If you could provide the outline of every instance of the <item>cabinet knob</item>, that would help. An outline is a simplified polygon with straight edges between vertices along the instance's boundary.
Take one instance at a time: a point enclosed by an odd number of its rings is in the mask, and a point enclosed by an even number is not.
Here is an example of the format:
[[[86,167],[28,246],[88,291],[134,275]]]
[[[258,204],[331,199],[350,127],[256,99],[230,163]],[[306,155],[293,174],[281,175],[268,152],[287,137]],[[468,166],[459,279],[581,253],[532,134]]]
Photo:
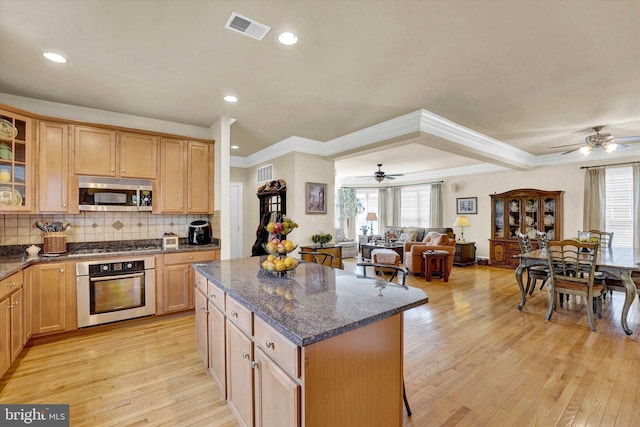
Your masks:
[[[203,312],[207,313],[206,307],[202,305],[201,304],[200,308]]]
[[[62,206],[65,207],[66,207],[66,203],[63,203]]]
[[[266,347],[269,348],[275,349],[275,347],[274,343],[268,340],[265,343]]]
[[[64,273],[65,270],[61,268],[60,271],[62,273]]]
[[[251,363],[251,367],[254,368],[258,368],[259,366],[259,362],[252,361]]]
[[[113,168],[110,169],[111,172],[115,172],[115,169]]]
[[[216,299],[216,294],[212,294],[214,293],[210,294],[210,297],[214,299]]]
[[[124,167],[122,170],[121,168],[121,172],[124,173],[125,171]]]
[[[234,311],[231,311],[230,315],[233,317],[237,317],[236,318],[238,317],[238,313]]]
[[[250,357],[250,355],[248,353],[244,352],[243,351],[242,356],[245,359],[249,359]]]

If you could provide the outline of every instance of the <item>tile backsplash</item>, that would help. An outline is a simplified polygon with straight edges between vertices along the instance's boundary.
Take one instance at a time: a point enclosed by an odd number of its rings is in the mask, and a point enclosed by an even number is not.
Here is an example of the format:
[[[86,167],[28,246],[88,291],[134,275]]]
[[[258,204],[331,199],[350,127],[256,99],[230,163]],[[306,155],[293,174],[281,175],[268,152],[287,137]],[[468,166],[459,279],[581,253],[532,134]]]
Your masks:
[[[212,215],[155,215],[148,212],[86,212],[76,215],[24,215],[10,214],[0,215],[0,246],[42,244],[42,231],[33,226],[36,220],[45,220],[49,223],[67,221],[71,224],[71,228],[66,232],[67,242],[94,242],[151,239],[161,238],[165,233],[172,232],[181,237],[186,237],[190,222],[197,220],[207,220],[211,223],[213,237],[220,237],[220,231],[219,210]]]

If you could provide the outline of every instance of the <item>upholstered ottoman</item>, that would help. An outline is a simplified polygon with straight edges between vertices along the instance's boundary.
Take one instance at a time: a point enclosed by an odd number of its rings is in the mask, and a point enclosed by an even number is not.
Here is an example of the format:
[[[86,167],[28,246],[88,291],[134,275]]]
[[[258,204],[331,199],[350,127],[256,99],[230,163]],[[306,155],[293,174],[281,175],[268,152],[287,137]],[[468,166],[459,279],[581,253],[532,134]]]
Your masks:
[[[399,266],[400,262],[400,255],[395,251],[391,249],[374,249],[371,253],[373,263],[382,264],[386,264],[390,265]],[[389,270],[383,269],[386,274],[393,270]]]

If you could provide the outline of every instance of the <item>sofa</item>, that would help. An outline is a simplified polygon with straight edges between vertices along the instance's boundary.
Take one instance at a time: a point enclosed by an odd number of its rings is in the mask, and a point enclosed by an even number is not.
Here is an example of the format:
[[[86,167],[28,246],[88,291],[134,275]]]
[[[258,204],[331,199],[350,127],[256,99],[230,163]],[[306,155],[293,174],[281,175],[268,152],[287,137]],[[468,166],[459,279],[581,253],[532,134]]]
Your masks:
[[[353,258],[358,256],[358,252],[357,243],[352,239],[347,239],[342,229],[343,228],[335,228],[335,246],[341,246],[342,258]]]
[[[424,261],[422,253],[428,250],[441,250],[449,252],[448,263],[448,267],[450,274],[452,270],[455,252],[455,234],[452,228],[424,228],[422,235],[423,236],[420,240],[404,241],[404,264],[412,275],[423,275],[423,263]]]

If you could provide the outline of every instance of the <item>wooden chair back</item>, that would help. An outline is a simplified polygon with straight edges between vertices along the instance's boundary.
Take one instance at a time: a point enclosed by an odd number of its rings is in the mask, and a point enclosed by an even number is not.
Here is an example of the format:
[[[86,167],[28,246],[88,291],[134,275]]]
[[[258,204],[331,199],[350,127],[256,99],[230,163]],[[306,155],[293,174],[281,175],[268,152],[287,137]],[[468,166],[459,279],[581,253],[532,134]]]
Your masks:
[[[332,267],[334,259],[334,255],[330,253],[323,252],[309,251],[299,251],[299,254],[304,261],[309,262],[309,261],[326,266]]]
[[[518,242],[520,247],[521,253],[525,254],[531,252],[532,250],[532,246],[531,241],[528,235],[520,232],[518,232],[517,235]]]
[[[612,242],[614,233],[612,232],[608,232],[597,230],[590,230],[590,235],[593,237],[598,237],[599,239],[599,243],[601,248],[609,248],[612,246]]]

